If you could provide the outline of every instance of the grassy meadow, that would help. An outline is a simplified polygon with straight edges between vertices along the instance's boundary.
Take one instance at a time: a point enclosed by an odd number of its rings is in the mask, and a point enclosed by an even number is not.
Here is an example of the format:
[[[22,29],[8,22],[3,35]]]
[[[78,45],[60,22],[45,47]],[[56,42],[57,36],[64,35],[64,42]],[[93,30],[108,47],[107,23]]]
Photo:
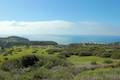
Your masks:
[[[76,56],[74,55],[68,58],[68,60],[72,63],[76,65],[83,64],[90,64],[90,63],[95,61],[100,64],[101,64],[106,60],[113,60],[109,58],[104,58],[96,56],[83,56],[85,57],[81,56]]]

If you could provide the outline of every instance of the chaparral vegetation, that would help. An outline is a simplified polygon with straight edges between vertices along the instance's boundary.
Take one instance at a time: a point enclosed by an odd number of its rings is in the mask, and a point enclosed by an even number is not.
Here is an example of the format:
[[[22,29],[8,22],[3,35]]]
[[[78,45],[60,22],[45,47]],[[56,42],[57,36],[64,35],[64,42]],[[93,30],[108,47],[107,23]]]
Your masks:
[[[12,37],[5,38],[1,38],[0,41],[0,80],[109,80],[120,80],[120,42],[107,44],[87,43],[79,43],[75,44],[61,45],[55,42],[51,41],[30,41],[27,39],[19,37],[12,36]]]

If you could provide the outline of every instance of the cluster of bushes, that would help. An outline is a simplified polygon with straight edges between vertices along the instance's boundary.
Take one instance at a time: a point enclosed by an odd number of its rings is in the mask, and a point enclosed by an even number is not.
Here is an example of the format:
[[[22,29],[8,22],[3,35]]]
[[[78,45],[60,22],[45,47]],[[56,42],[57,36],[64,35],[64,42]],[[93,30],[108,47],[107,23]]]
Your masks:
[[[31,70],[20,73],[16,73],[8,72],[1,70],[0,73],[0,80],[73,80],[74,76],[72,72],[70,71],[68,67],[57,66],[55,67],[51,68],[53,69],[48,69],[44,67],[36,68],[32,68]]]
[[[11,48],[7,48],[3,51],[5,52],[1,52],[4,53],[2,55],[4,56],[13,55],[13,54],[18,52],[22,52],[22,49],[20,48],[15,48],[17,49]]]
[[[34,65],[38,62],[36,61],[39,61],[39,58],[37,56],[33,55],[26,55],[28,56],[24,56],[20,58],[16,59],[7,59],[6,61],[2,62],[0,67],[1,67],[2,70],[12,72],[19,72],[21,69],[29,67]]]
[[[67,57],[70,57],[71,55],[84,56],[97,56],[109,58],[120,59],[120,54],[118,49],[112,49],[108,47],[107,48],[104,46],[95,46],[87,44],[87,46],[75,45],[71,45],[67,47],[63,50],[63,49],[47,49],[48,55],[44,55],[34,54],[21,56],[20,58],[14,59],[9,59],[8,60],[7,55],[11,55],[15,52],[21,52],[22,50],[21,48],[15,49],[11,49],[7,50],[4,54],[3,53],[5,61],[0,64],[0,80],[74,80],[74,77],[80,73],[84,71],[90,70],[94,70],[98,68],[102,68],[107,67],[105,68],[112,67],[118,67],[120,66],[120,62],[113,64],[113,62],[111,59],[103,61],[103,65],[99,64],[95,61],[90,62],[90,64],[84,65],[73,65],[69,62],[67,61]],[[38,51],[39,50],[35,49],[31,52],[34,53],[38,53]],[[54,53],[58,53],[59,54],[54,54]]]
[[[56,66],[67,66],[72,65],[64,58],[62,58],[58,56],[54,56],[50,55],[46,57],[43,57],[39,58],[39,62],[35,65],[39,67],[40,66],[44,66],[45,68],[49,68],[49,69]]]
[[[60,54],[61,55],[64,57],[70,57],[71,55],[84,56],[96,56],[108,58],[119,59],[120,59],[120,50],[112,47],[113,48],[106,46],[108,47],[102,46],[104,45],[100,46],[94,46],[96,45],[92,46],[94,45],[90,46],[91,45],[87,46],[89,45],[85,46],[77,46],[79,45],[75,46],[76,45],[72,46],[70,44],[70,47],[68,47],[61,51]]]
[[[2,71],[6,74],[4,75],[3,76],[0,72],[0,80],[72,80],[72,73],[68,72],[70,70],[68,69],[71,64],[64,58],[62,58],[58,56],[48,55],[48,56],[32,55],[25,55],[25,56],[15,59],[10,59],[5,61],[1,63],[0,67],[0,71]]]
[[[53,41],[31,41],[30,40],[29,45],[57,45],[57,43]]]
[[[10,71],[14,69],[17,69],[31,67],[31,66],[42,67],[51,68],[55,66],[60,66],[58,65],[63,66],[68,66],[69,64],[69,63],[65,58],[61,58],[58,56],[49,55],[47,56],[40,56],[36,55],[38,56],[34,55],[27,55],[22,57],[21,57],[17,59],[12,59],[4,61],[1,65],[1,68],[6,71]]]
[[[62,49],[56,49],[58,48],[54,49],[48,49],[47,52],[48,54],[52,54],[57,53],[62,51]]]
[[[120,80],[120,76],[119,78],[120,74],[120,68],[109,68],[107,69],[97,69],[93,71],[91,70],[84,72],[80,74],[75,77],[75,80]]]
[[[117,52],[111,55],[113,56],[110,56],[114,59],[120,59],[120,53],[117,53]]]

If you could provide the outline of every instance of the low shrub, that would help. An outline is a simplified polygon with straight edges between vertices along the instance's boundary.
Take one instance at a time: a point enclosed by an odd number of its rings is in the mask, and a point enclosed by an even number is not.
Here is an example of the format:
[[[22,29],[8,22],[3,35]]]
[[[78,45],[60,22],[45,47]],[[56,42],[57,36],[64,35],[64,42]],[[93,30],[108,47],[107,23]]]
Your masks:
[[[48,54],[53,54],[57,52],[61,52],[63,50],[59,49],[49,49],[47,50]]]
[[[97,62],[95,61],[93,61],[89,64],[93,65],[97,65]]]
[[[61,56],[66,57],[70,57],[72,54],[72,52],[65,50],[66,51],[62,51],[60,54]]]
[[[14,51],[18,52],[22,52],[22,49],[20,48],[18,48]]]
[[[32,72],[31,74],[33,75],[32,80],[45,80],[49,79],[50,75],[49,71],[47,71],[49,70],[43,67],[41,68],[39,68],[39,69]]]
[[[4,60],[8,60],[8,58],[6,57],[4,57]]]
[[[59,56],[50,56],[46,57],[47,59],[46,58],[46,63],[43,65],[47,68],[51,68],[57,66],[66,66],[70,65],[70,64],[67,60],[63,58],[64,59],[57,57]]]
[[[112,53],[105,52],[100,55],[102,57],[111,57],[112,55]]]
[[[111,60],[106,60],[102,63],[110,64],[114,62]]]
[[[73,80],[74,75],[72,73],[68,68],[61,66],[57,66],[53,68],[50,70],[51,75],[49,79],[52,80]]]
[[[81,51],[77,54],[80,56],[92,56],[93,53],[88,51]]]
[[[120,62],[119,60],[116,64],[117,67],[120,67]]]
[[[28,67],[34,65],[38,60],[39,62],[39,58],[37,56],[33,55],[26,55],[28,56],[23,56],[20,61],[21,61],[21,65],[24,67]]]
[[[69,62],[64,58],[62,58],[58,56],[48,55],[50,56],[39,56],[39,61],[37,63],[36,65],[35,63],[36,67],[44,67],[50,69],[53,67],[58,66],[67,66],[71,65],[70,62]]]
[[[37,53],[39,51],[37,50],[33,50],[32,53]]]
[[[20,62],[17,60],[8,60],[4,62],[1,64],[1,69],[5,71],[10,71],[10,72],[15,69],[19,69],[20,66],[21,68]]]
[[[0,70],[0,80],[13,80],[12,77],[12,75],[8,72],[7,72]]]
[[[11,60],[13,59],[9,60],[7,59],[9,58],[4,58],[8,60],[4,61],[1,65],[1,68],[6,71],[11,71],[15,69],[19,70],[20,68],[24,68],[34,65],[39,59],[34,55],[28,55],[21,57],[22,58]]]
[[[116,59],[120,59],[120,53],[113,53],[111,57],[111,58]]]

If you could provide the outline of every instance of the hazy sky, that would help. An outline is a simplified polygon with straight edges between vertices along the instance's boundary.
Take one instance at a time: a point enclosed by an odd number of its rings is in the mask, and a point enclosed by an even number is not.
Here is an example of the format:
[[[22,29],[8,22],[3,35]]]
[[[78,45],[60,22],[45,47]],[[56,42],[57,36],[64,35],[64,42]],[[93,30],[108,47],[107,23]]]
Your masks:
[[[0,0],[0,35],[23,35],[32,34],[30,35],[39,34],[44,34],[63,35],[120,35],[120,0]]]

